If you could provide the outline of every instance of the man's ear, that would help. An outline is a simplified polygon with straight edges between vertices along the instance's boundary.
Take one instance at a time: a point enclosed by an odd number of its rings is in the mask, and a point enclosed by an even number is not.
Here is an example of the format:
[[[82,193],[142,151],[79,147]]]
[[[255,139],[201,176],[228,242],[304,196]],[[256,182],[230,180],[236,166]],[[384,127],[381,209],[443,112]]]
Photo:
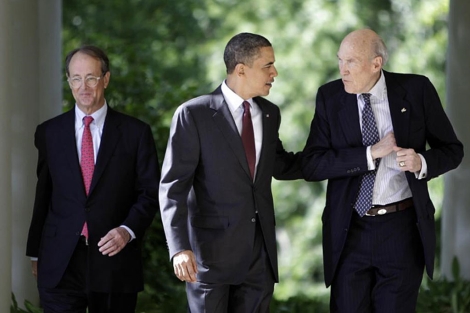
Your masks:
[[[244,76],[245,72],[245,65],[241,63],[239,63],[235,66],[234,73],[238,76]]]
[[[104,82],[104,88],[106,89],[109,83],[110,77],[110,71],[109,71],[103,76]]]
[[[382,69],[383,63],[383,58],[381,56],[377,56],[375,57],[374,57],[373,61],[374,71],[380,71]]]

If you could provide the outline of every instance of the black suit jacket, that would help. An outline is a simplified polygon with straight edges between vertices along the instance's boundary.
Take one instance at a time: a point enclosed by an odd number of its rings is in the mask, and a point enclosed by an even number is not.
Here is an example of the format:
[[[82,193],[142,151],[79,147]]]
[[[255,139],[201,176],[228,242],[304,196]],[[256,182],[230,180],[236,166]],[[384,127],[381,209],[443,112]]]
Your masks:
[[[27,256],[38,257],[38,286],[48,288],[54,288],[61,279],[79,239],[83,224],[87,220],[89,231],[89,285],[92,291],[101,292],[136,292],[143,289],[141,250],[141,242],[145,231],[150,224],[158,208],[158,198],[159,168],[155,146],[150,127],[141,121],[108,108],[89,196],[86,196],[77,153],[75,134],[75,113],[73,109],[38,126],[35,135],[35,144],[38,150],[37,184],[34,209],[27,242]],[[98,250],[97,242],[112,229],[121,225],[126,225],[135,233],[136,239],[127,244],[125,248],[116,255],[111,257],[102,255]]]
[[[160,189],[160,201],[162,218],[171,257],[182,250],[192,250],[197,258],[198,270],[198,280],[213,283],[235,284],[243,282],[250,265],[256,226],[255,218],[259,217],[265,244],[276,280],[278,279],[275,222],[271,184],[272,177],[279,179],[292,179],[301,178],[299,155],[285,152],[279,139],[280,113],[278,107],[263,98],[254,99],[262,111],[262,128],[263,132],[262,149],[254,183],[251,177],[241,138],[219,86],[212,94],[193,99],[178,108],[173,118],[168,145],[162,170],[162,177]]]
[[[362,141],[356,95],[346,93],[341,80],[336,80],[319,88],[316,101],[315,115],[311,125],[310,134],[304,150],[303,172],[307,180],[328,180],[325,209],[322,217],[323,223],[323,243],[325,280],[327,287],[331,284],[347,235],[354,204],[362,175],[368,171],[366,157],[366,147],[362,146]],[[457,167],[463,156],[463,146],[457,138],[451,125],[443,109],[436,90],[427,78],[419,75],[391,73],[384,71],[392,122],[397,145],[404,148],[412,148],[418,153],[423,154],[429,170],[425,179],[418,180],[413,173],[406,172],[406,177],[411,190],[418,220],[418,226],[423,245],[427,274],[432,277],[434,264],[435,242],[434,207],[429,196],[427,185],[429,180]]]

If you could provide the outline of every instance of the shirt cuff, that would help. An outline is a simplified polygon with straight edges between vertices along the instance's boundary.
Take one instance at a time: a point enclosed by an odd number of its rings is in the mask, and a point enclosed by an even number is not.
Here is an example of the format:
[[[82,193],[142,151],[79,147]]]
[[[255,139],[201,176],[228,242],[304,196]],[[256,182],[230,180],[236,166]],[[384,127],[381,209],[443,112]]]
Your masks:
[[[369,170],[375,170],[376,166],[371,154],[371,146],[368,146],[366,150],[367,161],[368,169]]]
[[[415,177],[419,180],[423,179],[427,177],[427,164],[425,159],[422,155],[418,153],[419,158],[420,156],[421,162],[421,171],[419,172],[415,172]]]
[[[30,257],[30,260],[33,261],[38,261],[38,257]]]
[[[121,225],[119,226],[127,230],[130,235],[131,238],[130,238],[129,242],[135,239],[136,239],[136,237],[133,231],[128,227],[124,225]]]

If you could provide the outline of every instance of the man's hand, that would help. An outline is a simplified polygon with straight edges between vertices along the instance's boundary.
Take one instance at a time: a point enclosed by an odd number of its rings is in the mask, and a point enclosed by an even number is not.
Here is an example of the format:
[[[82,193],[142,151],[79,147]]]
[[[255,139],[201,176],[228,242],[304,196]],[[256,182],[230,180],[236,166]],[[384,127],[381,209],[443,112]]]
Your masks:
[[[192,282],[193,283],[197,281],[196,275],[198,271],[197,272],[197,268],[196,259],[193,252],[189,250],[185,250],[180,252],[173,257],[173,261],[174,271],[175,275],[182,281]]]
[[[396,159],[398,166],[401,171],[409,171],[415,173],[421,171],[422,165],[421,159],[418,154],[413,150],[415,149],[408,149],[397,147],[393,149],[395,150],[397,154],[397,158]]]
[[[37,261],[31,261],[32,271],[32,273],[36,280],[37,280]]]
[[[104,255],[114,256],[122,250],[126,246],[129,241],[131,237],[127,230],[122,227],[118,227],[111,230],[103,237],[101,239],[98,243],[99,251]]]
[[[373,160],[384,157],[385,156],[391,153],[396,147],[396,143],[395,139],[394,134],[395,133],[391,132],[387,134],[386,134],[381,140],[372,146],[371,147],[371,153]]]

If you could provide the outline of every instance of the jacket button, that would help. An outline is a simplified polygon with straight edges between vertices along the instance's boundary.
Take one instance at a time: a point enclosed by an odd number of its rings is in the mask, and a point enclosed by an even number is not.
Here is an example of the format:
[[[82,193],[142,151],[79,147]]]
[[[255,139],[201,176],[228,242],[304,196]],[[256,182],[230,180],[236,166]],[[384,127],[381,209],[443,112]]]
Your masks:
[[[253,218],[252,217],[251,222],[255,223],[253,222],[256,222],[256,220],[257,219]]]

